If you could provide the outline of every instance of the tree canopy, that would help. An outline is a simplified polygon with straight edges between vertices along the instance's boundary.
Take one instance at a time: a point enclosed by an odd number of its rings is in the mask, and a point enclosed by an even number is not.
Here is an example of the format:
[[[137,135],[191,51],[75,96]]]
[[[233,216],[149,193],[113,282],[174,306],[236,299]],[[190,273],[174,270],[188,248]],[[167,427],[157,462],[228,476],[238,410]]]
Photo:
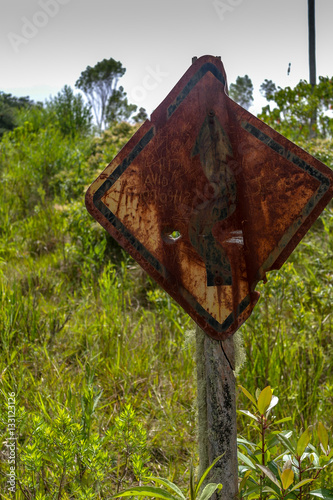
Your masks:
[[[268,100],[270,100],[274,95],[276,91],[276,87],[275,83],[271,80],[265,79],[263,83],[261,84],[260,89],[261,94]]]
[[[17,110],[24,108],[28,108],[34,104],[29,97],[16,97],[6,93],[0,91],[0,138],[3,134],[3,133],[9,130],[13,130],[17,125]]]
[[[144,108],[140,108],[138,114],[134,116],[132,116],[137,110],[137,106],[128,102],[127,95],[122,86],[120,86],[119,89],[115,90],[112,95],[109,99],[107,106],[106,113],[106,123],[109,125],[123,121],[127,121],[131,119],[136,123],[140,121],[144,121],[147,117],[147,114]]]
[[[243,76],[245,77],[238,76],[235,83],[230,84],[229,93],[230,97],[247,110],[253,104],[253,84],[251,80],[248,75]]]
[[[273,104],[272,110],[270,104],[264,107],[258,117],[282,134],[294,141],[302,139],[310,139],[314,133],[319,138],[327,138],[333,136],[333,119],[328,112],[333,109],[333,78],[325,77],[320,76],[318,84],[313,88],[311,84],[302,79],[294,88],[289,87],[283,88],[280,87],[276,88],[273,82],[267,80],[262,84],[261,89],[269,103]],[[313,117],[315,113],[316,120],[313,124]]]
[[[54,113],[59,125],[61,132],[65,135],[69,135],[73,137],[78,133],[86,134],[91,130],[92,119],[91,108],[84,101],[82,95],[78,94],[75,95],[71,87],[66,84],[63,89],[53,98],[50,99],[47,103],[47,107],[51,113]]]
[[[79,89],[84,92],[94,112],[98,128],[101,130],[106,127],[107,121],[107,112],[109,101],[117,90],[119,78],[125,74],[126,69],[123,67],[121,62],[112,58],[108,59],[104,59],[96,64],[94,67],[88,66],[81,74],[75,85]]]
[[[122,86],[118,87],[118,80],[124,75],[126,70],[122,65],[120,61],[116,61],[112,58],[108,59],[104,59],[96,64],[94,67],[89,66],[82,72],[80,77],[74,85],[85,94],[93,110],[95,117],[97,126],[100,131],[110,126],[123,120],[132,120],[136,123],[147,118],[146,111],[141,107],[137,115],[132,116],[137,110],[137,106],[128,102],[127,95]]]
[[[294,88],[289,87],[283,88],[277,87],[272,80],[265,79],[260,87],[260,91],[268,103],[257,116],[286,137],[294,141],[301,141],[310,139],[316,136],[320,139],[333,138],[333,117],[331,111],[333,107],[333,77],[327,77],[320,76],[317,84],[313,86],[305,80],[301,80]],[[230,97],[247,110],[253,102],[253,85],[251,79],[246,75],[242,77],[237,77],[236,82],[230,85]]]

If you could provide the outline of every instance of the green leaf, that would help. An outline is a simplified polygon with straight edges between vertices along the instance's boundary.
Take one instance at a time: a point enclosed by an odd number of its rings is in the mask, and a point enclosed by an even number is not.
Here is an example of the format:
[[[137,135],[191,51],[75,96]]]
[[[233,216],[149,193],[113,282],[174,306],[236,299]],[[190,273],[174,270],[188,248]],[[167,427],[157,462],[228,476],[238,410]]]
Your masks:
[[[257,403],[255,399],[245,388],[240,385],[239,386],[240,388],[247,398],[254,404],[255,408],[258,408]]]
[[[278,404],[279,400],[280,399],[276,396],[272,395],[272,398],[268,408],[267,411],[269,411]]]
[[[333,463],[333,459],[330,459],[327,463],[322,466],[324,469]]]
[[[198,498],[198,500],[208,500],[214,493],[217,489],[221,490],[222,488],[222,484],[218,483],[210,483],[208,484],[207,484]]]
[[[320,465],[326,467],[326,466],[331,464],[333,461],[333,459],[331,459],[326,455],[321,455],[320,458],[320,462],[319,460]]]
[[[291,469],[292,467],[292,462],[290,458],[288,458],[284,464],[283,467],[282,472],[287,469]]]
[[[293,456],[294,454],[295,456],[296,452],[290,439],[286,436],[282,434],[278,434],[277,437],[280,442],[288,449]]]
[[[276,496],[277,492],[271,488],[267,486],[265,486],[262,491],[264,492],[262,493],[274,493]]]
[[[281,489],[281,484],[276,477],[268,467],[257,464],[257,467],[260,468],[268,478]]]
[[[328,448],[328,434],[326,429],[322,423],[320,421],[318,424],[318,436],[321,443],[325,451],[326,452]]]
[[[259,496],[252,496],[253,493],[257,493],[256,494],[260,493],[260,486],[257,484],[249,486],[248,487],[245,493],[243,493],[243,498],[249,497],[252,498],[259,498]]]
[[[320,488],[322,489],[313,490],[308,493],[313,496],[318,497],[324,500],[333,500],[333,490],[328,490],[324,488]]]
[[[290,468],[284,470],[281,475],[281,479],[282,485],[284,490],[288,489],[291,484],[293,483],[294,479],[294,473],[292,469]]]
[[[274,421],[272,425],[274,425],[278,424],[292,420],[292,418],[290,417],[286,417],[277,421]]]
[[[241,492],[245,485],[247,481],[250,476],[252,471],[250,470],[249,470],[245,472],[244,477],[243,477],[239,486],[239,491]]]
[[[205,470],[200,479],[195,490],[195,496],[197,496],[200,489],[205,479],[210,471],[215,465],[224,455],[225,453],[222,454],[215,459],[214,460],[210,466]]]
[[[262,415],[265,413],[269,406],[271,402],[273,393],[270,386],[267,386],[267,387],[263,389],[259,395],[257,404],[260,414]]]
[[[298,456],[301,457],[303,454],[310,441],[311,437],[311,435],[309,429],[306,429],[298,440],[297,445],[296,451]]]
[[[117,494],[112,497],[115,498],[121,497],[138,496],[144,496],[160,498],[164,500],[176,500],[178,499],[165,490],[157,487],[141,486],[137,486],[139,487],[134,487],[124,490]]]
[[[168,487],[176,493],[181,499],[186,500],[186,498],[183,494],[179,487],[167,479],[162,478],[158,477],[150,476],[144,479],[147,479],[145,480],[153,481],[156,483],[161,484]]]
[[[244,438],[237,437],[237,442],[239,446],[243,444],[248,446],[254,449],[256,448],[256,444],[253,442],[251,442]]]
[[[255,468],[256,464],[255,463],[251,461],[251,459],[247,457],[247,456],[242,453],[238,451],[238,458],[241,460],[252,469],[255,470],[256,470]]]
[[[303,480],[295,485],[290,491],[290,492],[294,491],[294,490],[299,488],[313,481],[313,479],[307,479]]]
[[[273,473],[277,478],[279,476],[280,470],[277,464],[274,460],[272,460],[266,463],[267,466]]]
[[[241,413],[246,415],[253,419],[257,422],[259,421],[257,417],[248,411],[246,410],[237,410],[238,413]]]
[[[192,464],[191,463],[190,472],[190,498],[191,500],[195,500],[196,496],[195,482],[193,468]]]

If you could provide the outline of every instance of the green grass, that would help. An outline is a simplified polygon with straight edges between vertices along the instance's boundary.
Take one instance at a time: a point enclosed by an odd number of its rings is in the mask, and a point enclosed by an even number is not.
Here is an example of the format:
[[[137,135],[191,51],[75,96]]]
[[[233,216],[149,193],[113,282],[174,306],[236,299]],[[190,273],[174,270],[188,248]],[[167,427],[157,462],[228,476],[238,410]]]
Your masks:
[[[60,490],[61,498],[106,498],[121,488],[137,483],[148,468],[155,475],[167,477],[178,484],[186,485],[191,459],[197,465],[195,336],[193,322],[89,216],[83,204],[84,189],[104,166],[108,157],[124,142],[132,130],[117,129],[100,139],[66,141],[57,134],[32,132],[26,127],[4,137],[1,144],[0,223],[0,379],[1,400],[0,483],[4,488],[8,469],[4,441],[8,435],[7,393],[15,392],[17,405],[17,472],[20,485],[17,489],[17,498],[57,498]],[[333,425],[332,334],[333,327],[332,302],[333,209],[330,205],[282,269],[269,275],[267,284],[261,286],[262,296],[252,316],[241,329],[246,359],[238,374],[237,381],[251,392],[270,384],[281,400],[279,417],[290,415],[297,431],[321,420],[331,430]],[[246,422],[239,418],[239,431],[245,436],[248,431]]]
[[[300,419],[303,426],[311,425],[317,419],[324,419],[331,427],[333,422],[332,399],[332,381],[330,365],[333,348],[333,327],[332,304],[333,299],[332,270],[333,249],[332,245],[333,223],[332,203],[326,210],[280,271],[271,273],[267,284],[261,286],[262,296],[253,316],[243,328],[243,333],[247,361],[240,373],[240,377],[249,389],[255,391],[256,387],[263,387],[268,384],[279,389],[285,400],[285,411],[292,415],[294,420]],[[250,381],[247,379],[249,367],[251,371]]]

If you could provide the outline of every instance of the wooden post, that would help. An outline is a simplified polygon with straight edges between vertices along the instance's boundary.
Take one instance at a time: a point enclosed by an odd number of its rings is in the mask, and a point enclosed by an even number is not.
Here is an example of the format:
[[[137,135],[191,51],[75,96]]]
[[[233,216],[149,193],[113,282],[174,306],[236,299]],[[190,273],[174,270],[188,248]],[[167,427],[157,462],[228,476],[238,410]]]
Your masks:
[[[226,500],[233,500],[238,492],[237,436],[236,421],[235,379],[234,372],[234,343],[232,337],[224,342],[215,341],[208,336],[197,326],[196,337],[196,350],[198,393],[199,448],[199,476],[209,466],[216,457],[224,453],[223,458],[216,464],[208,481],[221,482],[224,488],[217,496]]]

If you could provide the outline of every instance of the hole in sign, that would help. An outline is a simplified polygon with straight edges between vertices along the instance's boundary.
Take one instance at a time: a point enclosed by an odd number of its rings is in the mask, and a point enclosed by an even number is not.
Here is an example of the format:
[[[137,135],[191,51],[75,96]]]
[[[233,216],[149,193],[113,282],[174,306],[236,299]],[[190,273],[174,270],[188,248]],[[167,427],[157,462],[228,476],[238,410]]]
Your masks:
[[[171,243],[176,241],[180,239],[182,235],[181,234],[178,230],[174,229],[166,228],[163,231],[162,236],[163,240],[168,243]]]

